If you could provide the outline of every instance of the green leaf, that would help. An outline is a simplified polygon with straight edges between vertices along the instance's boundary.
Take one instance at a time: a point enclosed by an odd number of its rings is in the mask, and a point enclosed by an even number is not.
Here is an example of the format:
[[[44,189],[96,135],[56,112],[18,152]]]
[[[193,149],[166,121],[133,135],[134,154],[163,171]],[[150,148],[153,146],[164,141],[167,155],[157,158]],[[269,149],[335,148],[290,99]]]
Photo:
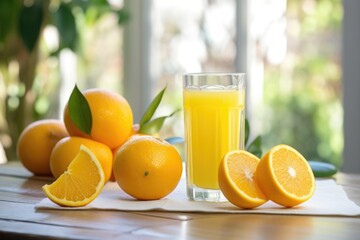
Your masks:
[[[20,12],[18,25],[18,29],[21,37],[25,45],[30,52],[32,52],[39,38],[44,17],[43,6],[42,1],[38,0],[35,0],[33,4],[29,6],[23,6]]]
[[[179,111],[180,111],[180,108],[169,115],[160,117],[147,122],[145,124],[141,125],[140,124],[140,128],[139,133],[148,134],[154,134],[158,133],[161,129],[166,119],[173,116],[173,115]]]
[[[92,124],[92,117],[91,110],[87,101],[83,94],[80,91],[77,86],[76,84],[72,92],[69,101],[69,105],[68,103],[70,117],[76,126],[78,128],[84,133],[89,135],[91,134]]]
[[[249,139],[250,131],[250,126],[248,121],[245,117],[245,145],[246,147]]]
[[[90,1],[91,3],[88,7],[85,12],[85,21],[89,26],[93,25],[104,15],[112,11],[112,9],[110,5],[109,5],[107,1],[102,1],[96,2]]]
[[[129,12],[127,10],[121,9],[117,11],[118,20],[118,24],[120,25],[125,23],[129,21],[131,16]]]
[[[97,7],[108,6],[109,6],[109,4],[107,0],[91,0],[93,1],[89,1],[91,5],[93,5]]]
[[[262,150],[261,146],[262,144],[262,140],[261,136],[257,136],[251,144],[250,143],[246,150],[251,153],[255,155],[260,158],[261,158],[262,154]]]
[[[1,25],[0,30],[0,43],[4,43],[6,39],[10,32],[12,32],[15,24],[17,21],[18,16],[20,7],[20,3],[19,1],[9,0],[4,0],[0,1],[0,21]]]
[[[154,114],[162,99],[164,93],[167,87],[167,86],[162,90],[158,93],[158,94],[153,100],[150,104],[142,117],[140,121],[140,130],[144,124],[148,123]]]
[[[71,7],[71,8],[78,7],[83,11],[86,11],[89,6],[93,1],[85,0],[73,0],[69,2],[69,3]]]
[[[58,30],[60,38],[60,49],[65,48],[69,48],[74,51],[75,51],[78,36],[75,19],[75,18],[68,4],[61,3],[59,7],[53,14],[52,19],[53,17],[53,22],[56,27]]]

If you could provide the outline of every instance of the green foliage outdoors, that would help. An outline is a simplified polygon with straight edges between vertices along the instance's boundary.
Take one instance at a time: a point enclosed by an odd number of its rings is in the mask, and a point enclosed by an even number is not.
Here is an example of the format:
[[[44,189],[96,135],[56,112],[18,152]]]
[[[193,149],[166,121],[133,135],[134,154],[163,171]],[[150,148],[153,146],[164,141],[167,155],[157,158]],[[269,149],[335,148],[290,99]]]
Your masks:
[[[329,161],[340,167],[343,146],[341,93],[340,40],[342,13],[342,0],[319,0],[317,1],[287,1],[288,41],[294,48],[288,48],[287,58],[281,65],[275,66],[265,62],[264,101],[266,105],[263,113],[264,132],[246,147],[260,155],[276,144],[285,143],[294,146],[309,160]],[[37,71],[44,68],[44,60],[56,59],[64,49],[70,49],[80,56],[84,57],[85,34],[84,29],[93,27],[106,14],[116,15],[119,25],[129,20],[129,14],[122,9],[113,8],[106,0],[58,0],[54,1],[46,0],[0,0],[0,141],[4,146],[9,159],[16,159],[15,144],[20,133],[26,125],[35,120],[56,115],[60,77],[58,66],[53,69],[43,71],[46,75],[40,77]],[[49,25],[54,26],[59,33],[59,48],[50,50],[42,45],[44,28]],[[90,68],[85,67],[93,76],[87,80],[93,81],[97,80]],[[292,31],[290,22],[299,27],[298,31]],[[179,102],[175,98],[170,101]]]
[[[342,10],[342,4],[340,0],[322,0],[318,1],[288,1],[287,18],[297,23],[300,28],[298,32],[288,35],[288,41],[297,48],[288,49],[288,54],[283,64],[276,66],[266,65],[265,78],[264,101],[266,105],[264,122],[266,125],[263,134],[263,146],[265,150],[279,143],[284,143],[294,146],[309,160],[316,160],[334,163],[338,168],[342,162],[343,136],[343,111],[341,101],[341,80],[340,46]],[[311,6],[303,6],[309,2]]]
[[[75,0],[71,1],[63,0],[52,1],[48,0],[0,0],[0,140],[5,149],[7,157],[11,160],[16,158],[16,142],[22,130],[32,121],[43,118],[47,115],[56,116],[57,110],[60,78],[58,64],[53,64],[64,49],[70,49],[79,56],[84,54],[82,47],[84,40],[83,36],[85,27],[92,26],[104,16],[110,14],[114,15],[117,19],[118,24],[124,24],[129,18],[128,12],[110,5],[107,0]],[[47,49],[43,42],[44,30],[46,26],[52,26],[57,30],[59,38],[59,46],[55,49]],[[38,75],[39,70],[47,76]]]

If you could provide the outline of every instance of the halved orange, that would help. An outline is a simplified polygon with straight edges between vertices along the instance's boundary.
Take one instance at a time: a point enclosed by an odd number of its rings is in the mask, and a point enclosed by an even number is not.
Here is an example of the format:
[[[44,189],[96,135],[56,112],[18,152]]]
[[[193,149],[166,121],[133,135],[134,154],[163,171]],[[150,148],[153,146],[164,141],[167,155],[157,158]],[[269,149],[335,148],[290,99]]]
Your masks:
[[[233,204],[239,207],[244,208],[254,208],[259,206],[266,202],[267,200],[265,196],[262,192],[254,179],[254,175],[255,171],[260,159],[254,155],[246,151],[240,150],[235,150],[227,153],[220,164],[218,174],[219,187],[226,198]]]
[[[74,207],[87,205],[97,197],[101,191],[105,183],[105,179],[104,172],[99,161],[93,153],[88,148],[83,145],[81,145],[79,152],[71,162],[66,171],[54,182],[50,185],[44,185],[42,188],[48,198],[55,203],[61,206],[69,206]]]
[[[310,199],[314,192],[315,188],[315,179],[310,166],[304,157],[295,149],[287,145],[282,144],[274,147],[263,157],[258,165],[255,175],[255,177],[259,185],[266,197],[274,202],[287,207],[295,206]]]

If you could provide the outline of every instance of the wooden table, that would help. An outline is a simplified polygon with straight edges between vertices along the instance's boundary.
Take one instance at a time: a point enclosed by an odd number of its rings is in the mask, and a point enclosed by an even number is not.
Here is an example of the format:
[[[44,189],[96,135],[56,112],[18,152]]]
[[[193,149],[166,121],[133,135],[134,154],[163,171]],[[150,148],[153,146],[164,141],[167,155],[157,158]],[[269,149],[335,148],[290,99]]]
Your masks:
[[[0,239],[50,238],[54,239],[108,239],[112,238],[133,239],[268,239],[360,239],[360,217],[335,217],[301,216],[266,215],[262,214],[214,214],[192,213],[148,212],[129,212],[89,210],[73,211],[49,210],[36,211],[34,207],[44,196],[41,186],[52,181],[48,178],[34,177],[17,162],[4,165],[0,165]],[[350,199],[360,206],[360,175],[353,175],[338,173],[335,180],[343,186]]]

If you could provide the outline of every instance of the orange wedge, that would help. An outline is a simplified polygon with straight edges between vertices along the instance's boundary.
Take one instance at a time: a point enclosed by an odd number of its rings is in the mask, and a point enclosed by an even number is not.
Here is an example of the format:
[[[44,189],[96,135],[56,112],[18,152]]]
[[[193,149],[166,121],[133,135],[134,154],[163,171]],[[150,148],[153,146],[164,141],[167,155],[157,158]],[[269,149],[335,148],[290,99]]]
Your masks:
[[[254,208],[261,205],[267,201],[266,197],[261,191],[254,179],[254,174],[257,166],[259,162],[259,158],[252,154],[248,152],[240,150],[237,150],[227,153],[220,164],[218,174],[219,185],[222,192],[227,199],[233,204],[239,207],[244,208]]]
[[[48,198],[55,203],[61,206],[69,206],[74,207],[87,205],[97,197],[101,191],[105,183],[105,177],[104,172],[99,161],[89,149],[82,144],[79,152],[71,162],[66,171],[54,182],[50,185],[44,185],[42,188]]]
[[[295,149],[287,145],[278,145],[274,147],[263,157],[258,165],[255,175],[257,181],[260,187],[267,198],[277,203],[286,207],[291,207],[302,203],[310,199],[314,192],[315,188],[315,179],[310,166],[304,157]]]

